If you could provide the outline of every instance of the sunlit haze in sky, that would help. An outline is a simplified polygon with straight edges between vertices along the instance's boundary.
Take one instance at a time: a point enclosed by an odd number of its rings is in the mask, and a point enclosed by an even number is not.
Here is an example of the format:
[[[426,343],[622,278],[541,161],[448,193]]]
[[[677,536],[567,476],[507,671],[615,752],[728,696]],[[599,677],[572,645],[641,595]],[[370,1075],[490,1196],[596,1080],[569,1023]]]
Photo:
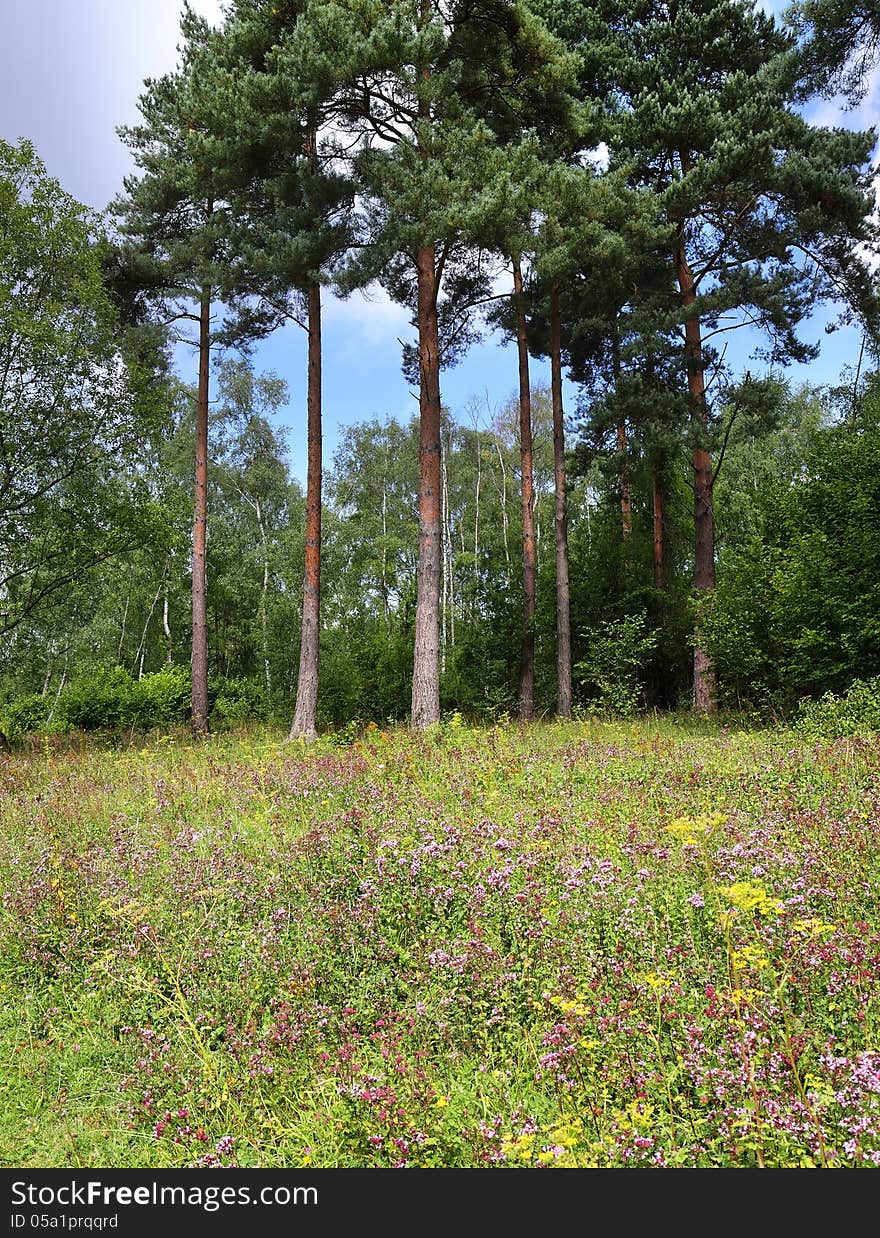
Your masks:
[[[116,134],[116,126],[138,121],[137,100],[145,78],[171,71],[177,62],[179,0],[0,0],[0,136],[9,141],[30,138],[48,169],[75,198],[101,211],[122,190],[122,178],[133,169],[129,153]],[[325,298],[325,458],[329,465],[340,426],[373,417],[407,419],[417,411],[417,400],[401,375],[399,339],[413,338],[408,312],[377,292],[368,299],[358,293],[346,301]],[[461,366],[442,374],[443,401],[460,420],[474,397],[482,401],[484,420],[488,420],[488,408],[504,402],[516,386],[516,351],[494,338],[473,349]],[[256,347],[256,368],[276,371],[288,381],[291,400],[278,421],[290,427],[290,458],[294,474],[305,479],[305,346],[302,331],[290,325]],[[795,381],[835,382],[843,366],[856,364],[860,339],[852,330],[825,336],[825,316],[817,315],[800,329],[804,339],[823,342],[820,361],[791,371]],[[815,123],[864,128],[880,125],[878,75],[861,107],[845,114],[835,101],[812,104],[807,113]],[[756,339],[740,334],[736,356],[756,374],[762,371],[748,357]],[[194,0],[193,8],[214,23],[222,18],[219,0]],[[185,380],[195,382],[195,357],[181,350],[178,369]],[[548,368],[534,362],[533,381],[548,381]],[[763,0],[763,8],[778,14],[784,6],[772,0]],[[574,409],[575,390],[566,384],[567,409]]]

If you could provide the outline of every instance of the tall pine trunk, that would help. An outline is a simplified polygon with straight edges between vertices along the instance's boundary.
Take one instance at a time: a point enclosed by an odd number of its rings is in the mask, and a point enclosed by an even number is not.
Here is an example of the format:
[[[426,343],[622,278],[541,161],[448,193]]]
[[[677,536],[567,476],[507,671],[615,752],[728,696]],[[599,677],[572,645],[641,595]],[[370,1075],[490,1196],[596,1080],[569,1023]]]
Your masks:
[[[694,582],[698,604],[715,589],[713,486],[711,459],[705,444],[707,415],[700,317],[693,312],[685,323],[685,353],[691,418],[694,431],[693,465],[694,483],[695,567]],[[698,617],[695,628],[694,648],[693,708],[700,713],[713,712],[716,706],[716,678],[713,662],[706,648]],[[692,273],[685,252],[684,226],[680,224],[675,252],[675,266],[681,301],[686,310],[696,304],[697,294]]]
[[[562,392],[561,337],[558,289],[555,285],[551,291],[550,302],[551,396],[552,402],[555,490],[556,609],[557,659],[557,714],[566,719],[571,716],[572,690],[570,603],[565,460],[565,449]]]
[[[205,735],[209,732],[208,713],[206,582],[207,496],[207,472],[210,348],[210,321],[211,289],[204,286],[201,296],[199,326],[199,372],[195,437],[195,499],[193,537],[192,582],[192,729],[198,735]]]
[[[522,556],[523,621],[519,699],[519,716],[521,721],[531,721],[534,717],[535,642],[536,552],[534,520],[534,506],[533,451],[527,328],[520,257],[513,259],[514,294],[516,307],[519,380],[520,441],[521,461]]]
[[[412,692],[411,726],[415,730],[425,729],[440,720],[439,647],[439,622],[441,567],[441,478],[439,337],[437,315],[437,285],[434,244],[421,246],[417,253],[417,315],[420,365],[419,518],[419,547]]]
[[[296,702],[290,737],[314,738],[318,732],[316,722],[319,666],[322,487],[322,385],[321,298],[319,285],[313,282],[308,289],[307,467],[305,554],[300,660]]]

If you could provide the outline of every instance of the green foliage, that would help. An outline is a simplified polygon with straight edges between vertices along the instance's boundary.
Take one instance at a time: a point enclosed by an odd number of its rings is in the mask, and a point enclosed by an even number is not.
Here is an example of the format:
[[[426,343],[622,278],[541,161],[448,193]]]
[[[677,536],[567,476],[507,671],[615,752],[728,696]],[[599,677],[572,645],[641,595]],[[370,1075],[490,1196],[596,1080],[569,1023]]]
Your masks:
[[[773,622],[773,616],[766,603],[772,589],[773,559],[761,541],[744,548],[742,553],[724,558],[717,588],[699,607],[700,629],[717,671],[721,705],[742,710],[764,710],[783,705],[779,662],[780,651]]]
[[[74,728],[83,730],[112,729],[131,727],[142,729],[171,726],[183,722],[188,715],[191,688],[188,668],[171,666],[136,679],[121,667],[113,667],[77,677],[61,691],[52,722],[52,729],[59,730]]]
[[[621,620],[605,622],[584,635],[588,650],[587,657],[573,666],[574,675],[586,687],[588,696],[599,709],[626,715],[632,714],[644,700],[644,674],[648,661],[658,642],[657,632],[649,627],[646,612],[626,616]]]
[[[36,692],[17,698],[6,704],[0,710],[0,734],[10,745],[16,743],[27,735],[42,730],[47,720],[52,701]]]
[[[48,173],[28,141],[14,147],[0,140],[0,409],[0,514],[0,634],[8,634],[78,582],[93,567],[148,541],[161,542],[165,534],[164,514],[155,500],[155,441],[167,423],[168,393],[158,340],[122,326],[103,282],[101,219],[69,196]]]
[[[255,678],[210,676],[209,681],[209,699],[212,719],[224,724],[240,723],[249,719],[266,719],[271,713],[264,684]]]
[[[353,720],[358,724],[367,722],[384,723],[405,718],[410,707],[412,664],[412,635],[397,620],[391,628],[373,620],[361,619],[352,621],[345,631],[331,630],[323,633],[321,640],[318,719],[322,728],[337,730]]]
[[[145,89],[137,101],[142,120],[137,125],[119,127],[118,134],[127,145],[141,174],[125,177],[125,193],[111,204],[123,239],[116,259],[124,279],[138,289],[140,297],[160,307],[160,317],[192,319],[191,304],[221,281],[230,259],[231,209],[222,192],[208,148],[210,138],[199,105],[198,61],[212,39],[209,23],[186,6],[181,17],[182,63],[177,72],[146,80]]]
[[[191,679],[189,668],[178,665],[171,665],[143,676],[140,680],[135,680],[131,694],[132,710],[132,722],[144,729],[177,725],[188,717],[191,703]]]
[[[42,732],[63,733],[74,729],[83,731],[166,728],[178,725],[187,719],[190,705],[191,683],[188,667],[170,666],[136,680],[124,668],[113,666],[78,675],[55,694],[22,696],[8,703],[0,712],[0,730],[11,743],[29,734]]]
[[[97,670],[79,677],[64,688],[59,699],[54,721],[56,728],[69,727],[85,730],[110,729],[133,724],[135,717],[135,682],[129,673],[120,666]]]
[[[799,437],[793,424],[765,444],[759,472],[752,471],[747,444],[735,449],[730,466],[745,494],[750,491],[750,527],[741,525],[742,541],[731,527],[729,545],[721,549],[717,593],[707,617],[707,635],[718,669],[723,698],[732,706],[770,704],[794,709],[800,697],[844,692],[852,681],[880,674],[880,554],[875,531],[880,521],[880,390],[876,376],[870,376],[854,408],[849,392],[847,416],[816,427],[809,404],[794,405],[789,414],[803,419]],[[733,493],[732,506],[742,502]]]
[[[856,679],[842,696],[829,692],[817,700],[804,700],[793,728],[810,737],[836,738],[850,736],[872,736],[880,732],[880,676],[867,680]]]
[[[317,151],[317,132],[336,116],[332,77],[318,67],[326,52],[303,44],[297,29],[309,6],[302,0],[280,6],[239,3],[230,6],[225,25],[209,39],[196,28],[190,72],[195,89],[187,94],[187,113],[196,129],[199,158],[211,167],[217,193],[231,208],[221,221],[229,256],[219,269],[220,289],[255,335],[271,330],[286,318],[304,325],[303,292],[320,281],[353,241],[352,188],[339,160],[324,159]]]
[[[880,15],[874,0],[795,0],[786,13],[787,18],[804,41],[801,51],[805,93],[817,91],[830,95],[842,90],[852,105],[858,102],[869,88],[871,71],[880,57]]]

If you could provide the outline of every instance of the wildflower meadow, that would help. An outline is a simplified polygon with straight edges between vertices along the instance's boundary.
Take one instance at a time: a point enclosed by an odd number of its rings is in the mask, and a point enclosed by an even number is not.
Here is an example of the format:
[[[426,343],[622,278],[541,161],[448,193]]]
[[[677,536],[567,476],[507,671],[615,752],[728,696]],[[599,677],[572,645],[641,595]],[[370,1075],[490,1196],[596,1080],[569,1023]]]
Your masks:
[[[204,742],[158,735],[127,745],[47,739],[0,758],[1,1161],[6,1166],[220,1167],[868,1167],[880,1165],[880,922],[880,745],[875,741],[647,720],[469,728],[455,718],[424,735],[369,727],[359,738],[298,745],[267,729],[215,736]]]

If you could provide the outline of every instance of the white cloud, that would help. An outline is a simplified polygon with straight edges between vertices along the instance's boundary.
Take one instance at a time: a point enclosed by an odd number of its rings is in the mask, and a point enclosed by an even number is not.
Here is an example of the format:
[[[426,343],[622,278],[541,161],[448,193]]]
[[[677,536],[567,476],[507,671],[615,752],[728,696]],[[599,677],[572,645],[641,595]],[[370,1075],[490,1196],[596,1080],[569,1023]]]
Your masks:
[[[599,170],[603,171],[607,169],[609,162],[610,153],[607,144],[603,141],[594,149],[586,153],[586,159],[595,167]]]
[[[409,311],[404,307],[392,301],[383,288],[371,288],[369,292],[356,291],[344,300],[337,297],[326,296],[323,314],[325,327],[333,330],[341,336],[347,333],[351,337],[342,343],[343,351],[354,359],[362,357],[369,362],[363,350],[389,346],[399,350],[398,339],[413,340],[414,334]]]

